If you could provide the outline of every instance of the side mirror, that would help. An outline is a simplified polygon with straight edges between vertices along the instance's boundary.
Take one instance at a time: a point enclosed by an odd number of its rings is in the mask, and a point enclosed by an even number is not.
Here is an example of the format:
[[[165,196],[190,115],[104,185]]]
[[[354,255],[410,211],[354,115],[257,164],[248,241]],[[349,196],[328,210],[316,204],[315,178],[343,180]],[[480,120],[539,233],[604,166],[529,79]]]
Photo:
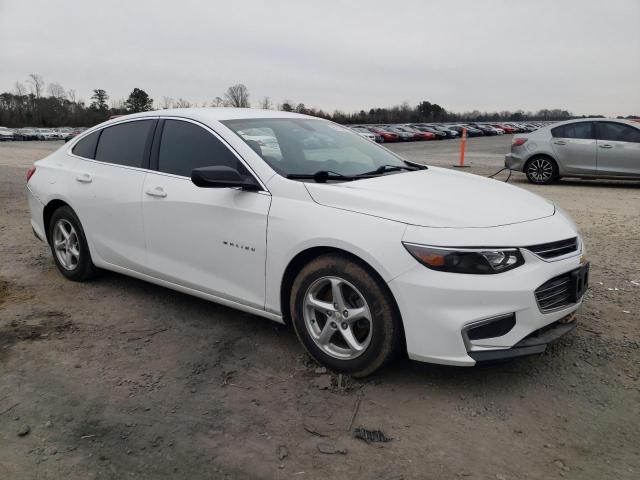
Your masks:
[[[243,177],[236,169],[225,166],[210,166],[208,167],[203,167],[192,170],[191,179],[196,186],[204,188],[224,188],[239,187],[245,190],[255,191],[262,189],[252,176]]]

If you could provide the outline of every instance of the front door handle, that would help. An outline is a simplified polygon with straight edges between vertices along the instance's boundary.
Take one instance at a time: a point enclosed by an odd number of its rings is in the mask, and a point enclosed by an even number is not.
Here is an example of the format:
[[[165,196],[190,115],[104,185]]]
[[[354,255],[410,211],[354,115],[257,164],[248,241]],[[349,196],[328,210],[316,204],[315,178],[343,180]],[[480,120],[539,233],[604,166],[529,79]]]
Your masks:
[[[613,148],[613,145],[609,144],[603,144],[598,146],[601,148],[609,149]]]
[[[554,141],[554,144],[559,145],[566,145],[567,143],[567,142],[560,140],[556,141]]]
[[[167,194],[163,189],[162,187],[158,186],[155,187],[155,188],[144,191],[147,195],[155,197],[163,198],[167,196]]]
[[[83,173],[76,176],[76,180],[79,182],[84,183],[90,183],[92,182],[92,178],[90,174],[86,173]]]

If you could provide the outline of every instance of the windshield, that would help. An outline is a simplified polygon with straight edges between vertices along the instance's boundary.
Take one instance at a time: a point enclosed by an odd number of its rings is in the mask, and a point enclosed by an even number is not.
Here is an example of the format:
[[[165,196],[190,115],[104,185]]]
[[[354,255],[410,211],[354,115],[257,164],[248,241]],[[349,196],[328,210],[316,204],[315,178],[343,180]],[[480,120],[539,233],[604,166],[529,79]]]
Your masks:
[[[221,122],[232,130],[266,161],[272,168],[282,175],[312,175],[322,171],[342,176],[351,176],[373,171],[384,166],[406,167],[408,165],[394,154],[352,131],[330,122],[318,119],[280,118],[229,120]]]

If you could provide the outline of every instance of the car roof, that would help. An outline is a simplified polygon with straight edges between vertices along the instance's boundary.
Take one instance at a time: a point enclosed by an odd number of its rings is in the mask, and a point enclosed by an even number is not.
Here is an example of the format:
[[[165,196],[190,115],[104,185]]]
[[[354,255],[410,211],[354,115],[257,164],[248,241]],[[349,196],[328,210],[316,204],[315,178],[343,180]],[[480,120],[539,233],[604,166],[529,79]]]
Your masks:
[[[164,116],[173,116],[186,118],[204,122],[213,121],[219,121],[241,119],[264,118],[283,118],[317,119],[319,118],[292,112],[258,109],[242,108],[202,107],[200,108],[178,108],[161,110],[157,110],[126,115],[114,119],[114,123],[127,119]]]
[[[621,123],[639,128],[640,126],[638,123],[631,120],[624,119],[608,118],[597,117],[593,118],[582,118],[565,121],[558,122],[546,125],[546,127],[556,127],[562,125],[588,121],[601,122],[605,121],[608,122],[612,122]]]

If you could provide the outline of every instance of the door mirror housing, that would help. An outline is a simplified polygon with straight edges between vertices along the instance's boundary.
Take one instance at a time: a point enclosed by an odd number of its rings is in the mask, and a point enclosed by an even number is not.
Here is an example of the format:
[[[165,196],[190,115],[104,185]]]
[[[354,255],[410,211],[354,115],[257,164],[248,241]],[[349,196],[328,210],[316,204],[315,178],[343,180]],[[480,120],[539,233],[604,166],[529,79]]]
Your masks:
[[[262,189],[252,176],[242,176],[236,169],[226,166],[210,166],[208,167],[203,167],[192,170],[191,175],[192,182],[197,186],[203,188],[227,188],[238,187],[245,190],[256,191]]]

